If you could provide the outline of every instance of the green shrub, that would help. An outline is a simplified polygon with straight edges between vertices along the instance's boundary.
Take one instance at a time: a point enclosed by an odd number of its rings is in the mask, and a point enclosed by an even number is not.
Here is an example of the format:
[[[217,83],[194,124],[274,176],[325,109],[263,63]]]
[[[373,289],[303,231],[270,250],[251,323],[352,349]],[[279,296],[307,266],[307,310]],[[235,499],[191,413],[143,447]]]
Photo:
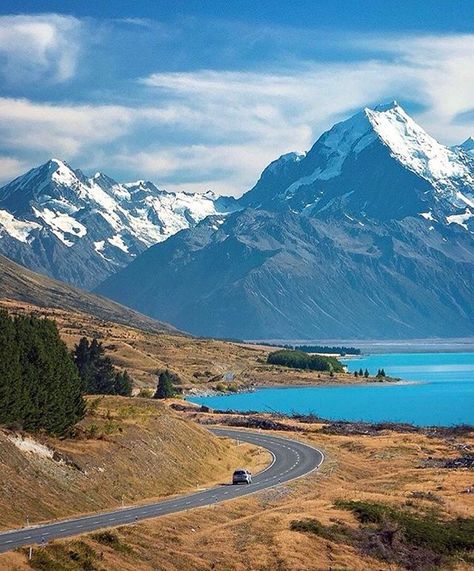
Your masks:
[[[144,388],[140,388],[140,389],[137,395],[135,395],[139,398],[152,398],[154,393],[153,389]]]
[[[310,533],[331,541],[346,543],[351,543],[350,530],[345,526],[336,524],[329,526],[324,525],[316,519],[306,519],[304,520],[296,520],[291,522],[290,526],[290,530]]]
[[[337,501],[336,507],[351,511],[356,517],[359,523],[359,529],[342,524],[325,525],[314,519],[294,521],[290,525],[291,530],[312,534],[334,542],[352,546],[358,549],[361,553],[412,571],[432,571],[449,568],[454,561],[461,559],[465,562],[473,563],[474,559],[469,555],[474,547],[474,518],[461,518],[450,520],[441,520],[431,513],[416,514],[406,509],[399,509],[379,503],[366,501]]]
[[[311,355],[302,351],[298,351],[285,349],[271,352],[267,358],[267,364],[280,365],[292,368],[321,371],[343,372],[343,365],[336,359],[337,358],[317,355]]]
[[[362,524],[382,524],[389,522],[396,524],[402,531],[407,541],[414,545],[427,547],[439,554],[452,554],[459,551],[468,551],[474,549],[474,518],[460,518],[452,520],[440,520],[431,515],[423,516],[382,504],[362,501],[339,501],[335,504],[340,508],[351,511]]]

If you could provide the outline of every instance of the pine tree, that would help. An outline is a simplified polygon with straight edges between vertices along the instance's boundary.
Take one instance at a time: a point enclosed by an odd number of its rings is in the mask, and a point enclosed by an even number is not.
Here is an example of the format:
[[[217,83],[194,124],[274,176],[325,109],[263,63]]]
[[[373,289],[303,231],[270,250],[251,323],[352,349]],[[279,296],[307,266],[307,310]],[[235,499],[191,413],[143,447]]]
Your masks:
[[[89,394],[116,394],[116,374],[110,358],[105,356],[105,351],[102,344],[95,337],[90,344],[84,336],[75,347],[73,352],[74,362],[75,362],[82,380],[85,392]]]
[[[25,394],[21,394],[22,381],[19,354],[19,349],[16,337],[16,332],[13,320],[8,315],[7,311],[0,311],[0,423],[9,423],[17,421],[22,417],[22,409],[26,402]]]
[[[359,370],[359,376],[363,376],[364,374],[363,370],[361,367]]]
[[[364,376],[366,378],[368,378],[369,377],[369,373],[368,369],[365,369]]]
[[[159,373],[157,388],[153,398],[158,399],[171,398],[175,396],[175,390],[173,386],[172,380],[175,375],[168,370],[166,370]]]
[[[127,371],[116,373],[115,380],[115,394],[123,396],[131,396],[132,394],[133,382]]]
[[[12,319],[6,313],[0,313],[0,423],[15,423],[29,431],[44,430],[52,434],[63,435],[79,420],[84,416],[85,405],[82,395],[82,386],[77,370],[65,345],[60,338],[55,322],[45,319],[38,319],[32,316],[26,316]]]
[[[356,371],[354,371],[354,377],[358,377],[358,372]]]

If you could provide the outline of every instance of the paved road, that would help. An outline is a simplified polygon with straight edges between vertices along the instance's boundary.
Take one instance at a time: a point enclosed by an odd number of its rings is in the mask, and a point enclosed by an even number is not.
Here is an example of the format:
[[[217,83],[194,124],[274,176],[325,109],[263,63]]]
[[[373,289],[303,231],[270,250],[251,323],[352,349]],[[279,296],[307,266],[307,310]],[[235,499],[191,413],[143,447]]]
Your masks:
[[[254,477],[252,485],[222,485],[194,493],[144,505],[114,510],[38,526],[33,526],[0,534],[0,553],[11,550],[24,545],[41,544],[53,539],[67,537],[104,528],[117,526],[182,511],[244,496],[308,474],[319,467],[325,459],[321,451],[297,441],[258,432],[244,431],[220,428],[210,429],[217,435],[236,439],[260,446],[268,450],[273,455],[273,463],[266,469]]]

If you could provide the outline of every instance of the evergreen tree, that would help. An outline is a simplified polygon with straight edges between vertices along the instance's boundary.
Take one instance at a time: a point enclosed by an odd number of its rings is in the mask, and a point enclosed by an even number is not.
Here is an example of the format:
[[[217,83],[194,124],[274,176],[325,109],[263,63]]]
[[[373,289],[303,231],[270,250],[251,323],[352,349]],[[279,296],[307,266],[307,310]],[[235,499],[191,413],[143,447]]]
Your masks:
[[[131,396],[132,394],[133,382],[127,371],[116,373],[115,380],[115,394],[123,396]]]
[[[39,319],[32,316],[20,317],[12,319],[4,312],[0,314],[0,423],[17,423],[25,429],[33,431],[42,430],[58,435],[64,434],[79,420],[84,416],[85,409],[80,378],[65,345],[60,338],[55,322],[45,319]]]
[[[358,372],[356,371],[354,371],[354,377],[358,378],[356,377],[358,377]]]
[[[281,365],[293,368],[308,370],[324,371],[343,372],[343,366],[336,358],[319,355],[311,355],[302,351],[284,349],[272,352],[267,357],[267,363],[277,365]]]
[[[22,379],[19,355],[19,349],[16,337],[16,332],[14,323],[6,311],[0,311],[0,423],[8,423],[16,421],[23,417],[23,413],[22,408],[27,405],[27,400],[26,395],[22,394]]]
[[[359,376],[363,376],[364,374],[363,370],[361,367],[359,370]]]
[[[365,369],[364,376],[366,378],[368,378],[369,377],[369,373],[368,369]]]
[[[89,394],[116,394],[116,374],[110,358],[105,356],[105,351],[102,344],[95,337],[90,344],[84,336],[74,350],[73,356],[81,378],[85,392]]]
[[[173,378],[176,378],[177,376],[171,372],[168,369],[159,373],[157,388],[153,398],[158,399],[170,398],[174,397],[176,393],[173,384]]]

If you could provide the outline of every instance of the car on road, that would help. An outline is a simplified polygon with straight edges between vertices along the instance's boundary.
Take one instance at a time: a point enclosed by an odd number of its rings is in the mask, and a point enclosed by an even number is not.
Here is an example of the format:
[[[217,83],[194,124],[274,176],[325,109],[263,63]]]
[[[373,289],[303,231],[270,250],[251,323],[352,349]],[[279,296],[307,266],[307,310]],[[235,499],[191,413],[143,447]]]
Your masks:
[[[248,471],[244,469],[238,469],[234,471],[232,479],[232,484],[241,484],[239,483],[251,484],[252,482],[252,474]]]

